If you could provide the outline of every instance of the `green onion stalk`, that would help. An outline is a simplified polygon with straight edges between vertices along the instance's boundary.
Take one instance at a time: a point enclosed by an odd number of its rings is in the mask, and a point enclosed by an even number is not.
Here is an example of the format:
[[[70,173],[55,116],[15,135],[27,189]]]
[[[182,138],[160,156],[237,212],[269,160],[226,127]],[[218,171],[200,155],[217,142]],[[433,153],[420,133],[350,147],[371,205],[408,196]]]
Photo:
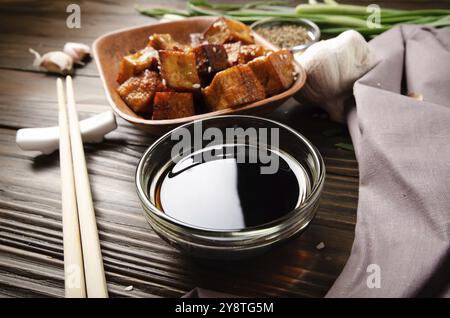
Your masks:
[[[154,17],[171,16],[185,17],[198,16],[225,16],[249,24],[270,17],[286,20],[293,20],[301,18],[308,19],[318,24],[324,37],[333,37],[346,30],[353,29],[359,32],[368,38],[375,36],[399,24],[418,24],[439,27],[450,27],[450,10],[442,9],[408,10],[377,8],[355,5],[339,4],[333,0],[326,0],[322,3],[318,3],[302,4],[295,7],[290,6],[288,1],[258,1],[239,4],[235,3],[212,3],[206,0],[189,0],[185,9],[154,7],[137,7],[138,11],[142,14]],[[378,13],[379,19],[371,19]],[[368,20],[372,21],[369,26]]]

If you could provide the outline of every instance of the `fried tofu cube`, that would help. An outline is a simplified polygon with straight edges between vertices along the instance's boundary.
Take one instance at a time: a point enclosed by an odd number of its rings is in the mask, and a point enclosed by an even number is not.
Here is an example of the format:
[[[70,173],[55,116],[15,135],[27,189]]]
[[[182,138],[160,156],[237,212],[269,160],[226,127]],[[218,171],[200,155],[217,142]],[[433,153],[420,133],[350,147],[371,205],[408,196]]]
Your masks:
[[[186,46],[175,41],[170,34],[154,34],[149,37],[148,47],[149,46],[157,50],[175,50],[182,51],[184,50]]]
[[[267,49],[260,45],[256,45],[255,44],[251,45],[244,45],[240,46],[238,61],[239,64],[245,64],[258,57],[263,56],[272,51]]]
[[[158,92],[155,94],[152,119],[154,120],[173,119],[177,118],[193,116],[195,114],[193,101],[193,97],[192,93],[165,92]]]
[[[234,65],[238,64],[240,52],[241,42],[235,42],[233,43],[227,43],[223,45],[227,54],[228,58],[228,61],[230,65]]]
[[[260,83],[264,86],[265,92],[267,96],[273,95],[282,92],[291,86],[294,81],[295,73],[293,54],[287,50],[281,50],[271,53],[266,56],[257,58],[247,64],[252,70]]]
[[[119,67],[119,72],[116,79],[118,83],[122,83],[131,77],[138,74],[146,69],[149,69],[157,66],[158,60],[158,52],[151,47],[147,47],[133,54],[125,56],[122,60]]]
[[[118,87],[117,91],[126,104],[136,113],[151,113],[152,109],[151,105],[152,105],[153,98],[156,92],[164,90],[165,88],[158,73],[146,69],[143,73],[138,76],[131,77]]]
[[[205,86],[209,84],[213,78],[216,73],[229,67],[228,58],[227,54],[223,45],[203,44],[193,49],[193,53],[195,54],[197,70],[199,76],[203,85]]]
[[[179,91],[197,91],[201,88],[200,79],[197,72],[195,54],[191,52],[166,51],[164,50],[159,52],[161,67],[161,75],[167,86]]]
[[[203,37],[203,34],[201,33],[191,33],[190,36],[190,41],[191,47],[195,48],[196,47],[202,44],[203,44],[207,43]]]
[[[204,37],[209,43],[214,44],[221,44],[235,42],[239,41],[245,44],[253,44],[254,40],[251,29],[247,26],[241,22],[220,17],[203,33]]]
[[[242,45],[241,42],[236,42],[232,43],[228,43],[224,44],[225,51],[227,52],[228,60],[231,65],[241,64],[245,64],[254,59],[261,56],[267,54],[272,51],[260,45],[253,44],[247,45]]]
[[[250,68],[246,65],[237,65],[222,71],[216,74],[211,84],[202,91],[206,104],[210,111],[213,111],[241,105],[254,102],[265,98],[265,93],[264,88]]]

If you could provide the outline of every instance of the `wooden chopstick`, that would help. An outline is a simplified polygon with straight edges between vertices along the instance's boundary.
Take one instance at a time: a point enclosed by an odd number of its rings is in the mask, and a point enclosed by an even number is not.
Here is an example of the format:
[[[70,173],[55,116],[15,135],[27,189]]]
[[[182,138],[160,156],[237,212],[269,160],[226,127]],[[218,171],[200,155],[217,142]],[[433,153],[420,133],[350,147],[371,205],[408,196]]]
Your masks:
[[[74,95],[73,85],[71,76],[66,76],[66,82],[68,117],[74,176],[77,202],[82,246],[85,277],[86,282],[87,296],[97,298],[107,298],[108,294],[103,264],[99,239],[97,228],[95,215],[86,164],[82,140],[79,128],[79,124]]]
[[[65,296],[72,298],[86,298],[86,291],[84,271],[81,242],[79,228],[78,214],[72,162],[72,157],[66,105],[62,80],[58,78],[57,83],[57,91],[59,110],[59,146],[60,160],[61,180],[62,202],[62,210],[63,232],[65,285]]]

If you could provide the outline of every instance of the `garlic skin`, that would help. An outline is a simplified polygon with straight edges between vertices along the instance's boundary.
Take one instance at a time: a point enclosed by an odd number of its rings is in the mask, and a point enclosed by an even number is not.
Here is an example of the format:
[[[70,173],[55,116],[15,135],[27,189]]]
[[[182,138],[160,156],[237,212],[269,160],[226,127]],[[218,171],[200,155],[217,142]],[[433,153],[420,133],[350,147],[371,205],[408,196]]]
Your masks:
[[[90,55],[90,47],[82,43],[68,42],[64,45],[63,52],[65,53],[72,57],[74,63],[82,65],[84,65],[83,61],[86,57]]]
[[[336,37],[331,39],[318,42],[310,46],[305,52],[295,55],[295,59],[305,70],[307,74],[306,83],[296,96],[299,101],[313,104],[319,106],[328,112],[331,120],[342,123],[346,123],[345,105],[352,96],[352,90],[354,82],[370,70],[377,63],[377,59],[367,43],[361,34],[353,30],[348,30]]]
[[[73,61],[72,57],[63,52],[57,51],[48,52],[42,56],[36,51],[30,48],[29,51],[36,56],[33,64],[36,68],[40,68],[50,72],[65,75],[71,74],[73,69]]]

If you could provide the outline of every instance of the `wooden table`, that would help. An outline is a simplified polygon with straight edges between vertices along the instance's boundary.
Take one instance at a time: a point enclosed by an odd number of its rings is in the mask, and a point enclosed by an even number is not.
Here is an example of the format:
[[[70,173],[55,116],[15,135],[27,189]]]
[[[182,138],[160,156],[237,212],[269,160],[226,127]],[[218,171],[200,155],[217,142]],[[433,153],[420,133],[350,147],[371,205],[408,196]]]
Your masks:
[[[301,107],[295,103],[287,103],[270,117],[286,123],[301,132],[317,145],[325,160],[327,171],[326,183],[317,216],[302,236],[260,257],[240,262],[218,262],[192,259],[169,246],[153,232],[145,220],[135,191],[134,174],[138,159],[155,138],[144,133],[122,120],[118,120],[119,128],[108,135],[104,143],[85,146],[110,297],[179,297],[196,286],[243,296],[282,296],[319,297],[325,294],[341,271],[350,253],[353,240],[358,196],[358,169],[353,152],[337,149],[334,144],[350,140],[344,127],[330,122],[324,113],[316,109]],[[3,1],[0,5],[0,166],[0,297],[64,297],[59,161],[57,152],[48,156],[20,150],[15,143],[16,130],[21,128],[57,125],[57,107],[54,76],[38,72],[32,66],[33,58],[27,48],[32,48],[40,52],[62,49],[65,42],[72,41],[90,44],[101,34],[124,27],[150,23],[152,19],[138,14],[133,8],[135,1],[80,1],[82,29],[67,29],[66,24],[66,7],[71,1]],[[95,63],[91,62],[86,67],[77,69],[74,81],[80,117],[84,118],[109,109]],[[426,5],[410,2],[411,7],[445,7],[437,1],[429,1]],[[392,6],[405,6],[403,1],[385,1]],[[342,128],[342,134],[330,136],[327,132]],[[321,241],[326,247],[321,250],[315,248]],[[131,285],[133,289],[129,291],[124,288]],[[151,1],[163,4],[168,1]],[[181,0],[175,5],[183,5]]]

